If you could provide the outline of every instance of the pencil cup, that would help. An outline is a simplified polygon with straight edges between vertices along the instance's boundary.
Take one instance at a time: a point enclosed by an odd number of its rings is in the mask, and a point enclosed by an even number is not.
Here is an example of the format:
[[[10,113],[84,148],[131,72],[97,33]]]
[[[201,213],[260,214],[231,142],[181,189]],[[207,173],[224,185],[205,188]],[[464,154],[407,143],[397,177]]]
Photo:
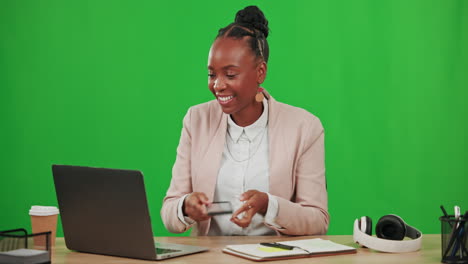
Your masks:
[[[439,218],[441,222],[442,258],[442,263],[468,263],[467,232],[468,225],[467,222],[468,219],[461,217],[457,219],[452,215],[448,216],[443,216]]]
[[[49,245],[54,246],[55,244],[56,232],[57,220],[59,212],[58,207],[48,206],[32,206],[29,212],[31,219],[32,229],[33,233],[38,233],[51,231],[51,235]],[[40,247],[46,245],[45,236],[38,237],[34,237],[34,245]]]

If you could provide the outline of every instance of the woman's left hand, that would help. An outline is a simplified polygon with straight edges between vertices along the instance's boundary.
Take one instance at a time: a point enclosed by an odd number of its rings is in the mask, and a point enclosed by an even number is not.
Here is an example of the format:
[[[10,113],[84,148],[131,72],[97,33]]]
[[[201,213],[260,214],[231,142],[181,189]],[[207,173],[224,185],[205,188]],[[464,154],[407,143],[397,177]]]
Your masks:
[[[231,218],[231,221],[239,226],[244,228],[249,226],[253,217],[257,212],[265,216],[268,206],[269,199],[266,193],[255,190],[250,190],[240,195],[240,201],[243,201],[244,203],[239,209],[234,212]],[[239,219],[237,216],[244,212],[245,212],[242,218]]]

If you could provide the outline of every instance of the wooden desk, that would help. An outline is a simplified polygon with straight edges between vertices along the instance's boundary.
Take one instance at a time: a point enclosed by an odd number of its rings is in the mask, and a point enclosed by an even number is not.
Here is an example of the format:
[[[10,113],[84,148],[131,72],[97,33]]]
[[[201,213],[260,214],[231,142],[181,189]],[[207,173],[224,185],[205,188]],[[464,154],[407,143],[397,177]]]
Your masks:
[[[245,237],[228,237],[224,236],[214,237],[156,237],[155,241],[203,246],[211,249],[206,252],[164,260],[163,263],[224,263],[256,263],[256,262],[229,255],[221,252],[225,245],[232,244],[259,243],[257,242],[303,239],[318,237],[346,245],[357,247],[350,235],[342,236],[323,236],[285,237],[267,236]],[[422,249],[417,252],[397,254],[387,253],[380,253],[369,249],[359,248],[356,254],[320,257],[277,261],[272,261],[275,263],[359,263],[390,263],[394,264],[415,263],[441,263],[441,240],[440,235],[424,235]],[[75,264],[84,263],[88,264],[99,263],[105,264],[110,263],[155,263],[155,261],[149,261],[92,254],[73,252],[68,250],[65,246],[63,238],[57,238],[57,243],[53,251],[53,264]]]

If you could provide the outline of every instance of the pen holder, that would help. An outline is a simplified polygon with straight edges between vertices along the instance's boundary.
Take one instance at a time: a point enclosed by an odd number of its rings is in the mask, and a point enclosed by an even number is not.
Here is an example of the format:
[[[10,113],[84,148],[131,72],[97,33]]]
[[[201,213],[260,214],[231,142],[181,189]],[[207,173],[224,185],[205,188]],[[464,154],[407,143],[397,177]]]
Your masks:
[[[51,249],[50,240],[51,232],[46,232],[31,234],[27,234],[26,229],[13,229],[15,230],[0,231],[0,263],[22,263],[45,264],[51,264]]]
[[[468,263],[467,232],[468,226],[467,219],[461,217],[457,219],[452,215],[448,216],[443,216],[439,218],[441,222],[442,258],[442,263]]]

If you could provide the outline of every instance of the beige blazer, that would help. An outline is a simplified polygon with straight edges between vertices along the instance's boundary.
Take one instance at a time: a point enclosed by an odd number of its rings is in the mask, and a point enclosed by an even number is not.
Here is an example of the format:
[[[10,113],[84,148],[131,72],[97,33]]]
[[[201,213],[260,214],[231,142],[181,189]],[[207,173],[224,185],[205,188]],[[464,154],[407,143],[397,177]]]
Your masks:
[[[278,235],[282,234],[293,235],[306,235],[325,234],[328,228],[329,220],[324,161],[324,131],[319,119],[305,110],[275,101],[265,90],[264,92],[269,104],[268,135],[269,139],[269,193],[277,198],[279,207],[276,222],[281,228],[270,227],[276,230]],[[216,182],[226,138],[228,115],[223,113],[219,104],[216,100],[191,107],[184,118],[183,123],[183,128],[172,173],[172,179],[161,209],[161,216],[165,226],[170,231],[176,233],[184,232],[189,228],[177,218],[177,209],[179,200],[183,195],[193,192],[203,192],[212,200],[214,196]],[[196,222],[191,235],[207,235],[210,225],[210,220]]]

